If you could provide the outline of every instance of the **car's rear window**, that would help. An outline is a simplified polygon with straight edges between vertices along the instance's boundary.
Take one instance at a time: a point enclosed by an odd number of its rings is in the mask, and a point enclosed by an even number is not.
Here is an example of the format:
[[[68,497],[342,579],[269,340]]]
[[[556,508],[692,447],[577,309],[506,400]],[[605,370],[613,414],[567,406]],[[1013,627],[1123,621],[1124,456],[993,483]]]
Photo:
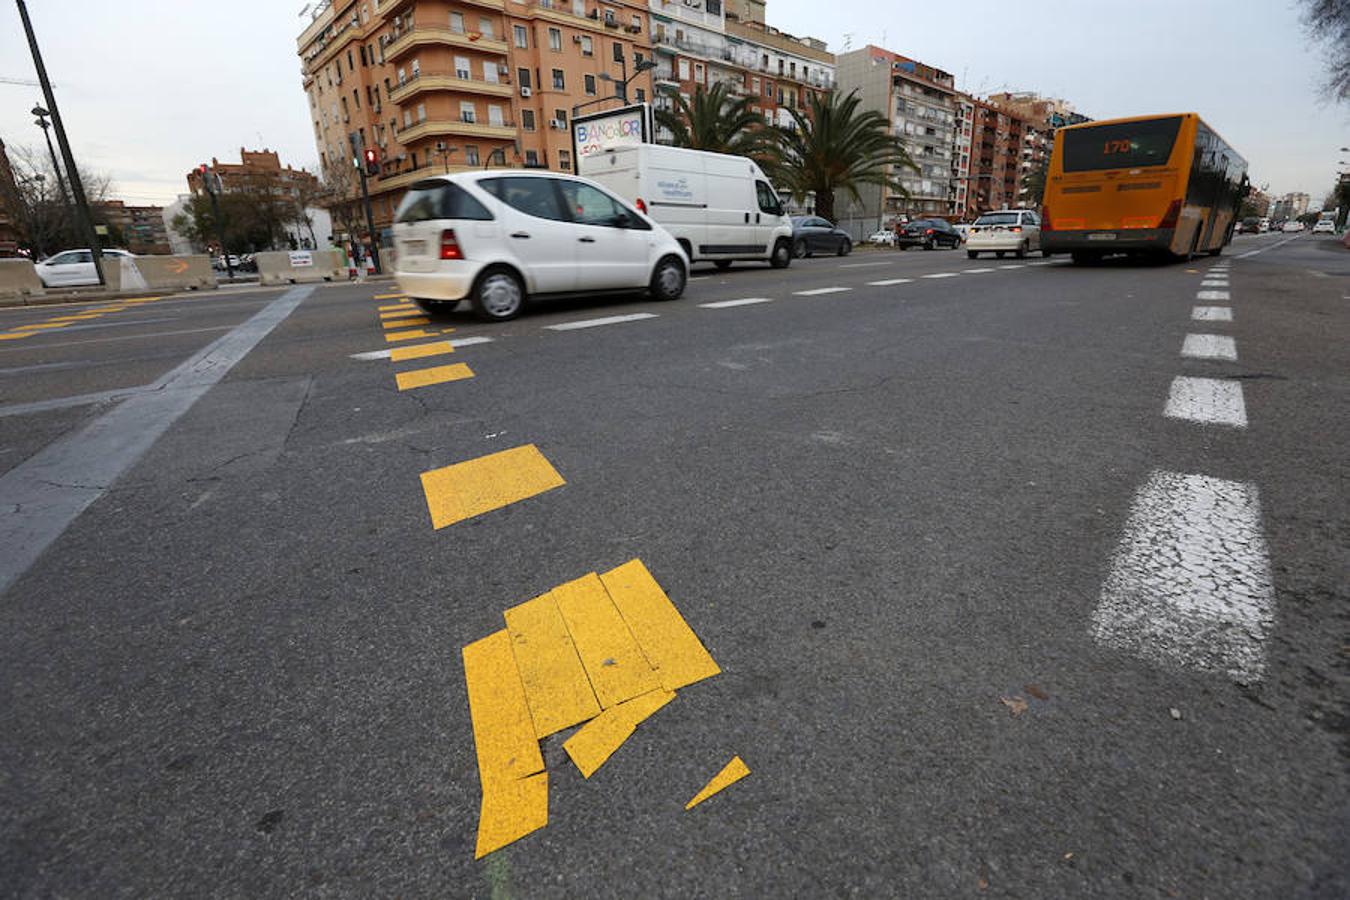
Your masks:
[[[555,188],[553,178],[508,176],[481,180],[479,184],[486,191],[520,212],[543,219],[565,221],[566,219]]]
[[[1182,119],[1174,116],[1162,118],[1065,129],[1059,133],[1063,141],[1063,172],[1078,172],[1165,165],[1176,141]]]
[[[974,224],[982,226],[991,225],[1014,225],[1019,224],[1019,214],[1015,213],[995,213],[980,216]]]
[[[482,204],[459,186],[443,180],[431,179],[417,182],[411,186],[397,210],[395,221],[399,223],[411,223],[443,219],[476,220],[492,220],[492,215]]]

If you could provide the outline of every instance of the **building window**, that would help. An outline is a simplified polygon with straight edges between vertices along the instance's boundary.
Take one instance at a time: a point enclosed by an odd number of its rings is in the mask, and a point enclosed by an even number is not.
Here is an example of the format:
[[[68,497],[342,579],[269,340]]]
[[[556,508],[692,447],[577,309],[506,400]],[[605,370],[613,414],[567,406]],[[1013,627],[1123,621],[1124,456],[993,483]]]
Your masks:
[[[549,28],[549,46],[552,51],[561,51],[562,47],[562,35],[560,30],[556,28]]]
[[[773,98],[775,93],[774,90],[774,86],[772,82],[765,82],[764,87],[763,95],[769,98]]]
[[[505,149],[499,147],[491,151],[489,155],[489,165],[502,166],[506,165]]]
[[[518,69],[518,74],[517,76],[519,85],[523,88],[529,88],[532,86],[531,73],[530,69],[522,67]]]
[[[482,36],[492,40],[495,37],[493,23],[489,18],[483,17],[479,17],[479,30]]]
[[[761,89],[761,81],[759,77],[755,76],[751,78],[751,85],[752,93],[757,95]]]
[[[525,26],[519,25],[514,25],[513,28],[514,43],[517,48],[528,48],[528,32]]]
[[[571,171],[571,156],[570,151],[564,150],[558,151],[559,167],[562,170],[567,171]]]
[[[480,165],[479,150],[477,146],[473,145],[466,145],[464,149],[465,153],[465,160],[467,165],[474,166]]]
[[[499,75],[498,64],[490,60],[483,62],[483,78],[486,83],[495,84],[499,82]]]
[[[565,125],[567,121],[567,110],[560,108],[554,110],[554,118]]]
[[[476,113],[474,104],[469,101],[460,101],[460,118],[463,123],[474,123],[476,120]]]
[[[404,108],[403,113],[403,123],[405,129],[412,125],[412,111]]]
[[[583,56],[589,57],[593,56],[593,41],[591,36],[583,35],[580,43]]]
[[[495,126],[505,126],[503,109],[499,104],[489,104],[488,108],[489,124]]]
[[[683,81],[688,81],[690,77],[690,69],[688,60],[680,59],[678,62],[678,80]]]
[[[536,167],[539,165],[538,152],[535,150],[525,150],[524,155],[526,167]]]
[[[705,72],[703,63],[695,63],[694,68],[694,81],[700,84],[704,83]]]
[[[419,103],[416,108],[417,116],[417,121],[420,123],[426,121],[427,117],[426,108],[424,103]]]
[[[565,90],[565,75],[564,70],[556,68],[552,70],[552,84],[554,89],[561,90]]]
[[[534,110],[526,109],[521,109],[521,126],[524,131],[532,132],[536,130],[536,120]]]
[[[623,62],[625,59],[624,53],[625,49],[623,44],[617,41],[612,48],[612,54],[614,62]]]
[[[453,32],[463,34],[465,31],[465,27],[463,14],[459,12],[450,12],[450,27]]]
[[[635,88],[635,100],[640,103],[646,101],[646,96],[645,89],[641,88]]]
[[[596,80],[594,75],[590,74],[584,74],[584,86],[586,95],[593,96],[596,94]]]
[[[460,79],[471,79],[472,75],[469,57],[457,56],[454,59],[455,71],[456,77]]]

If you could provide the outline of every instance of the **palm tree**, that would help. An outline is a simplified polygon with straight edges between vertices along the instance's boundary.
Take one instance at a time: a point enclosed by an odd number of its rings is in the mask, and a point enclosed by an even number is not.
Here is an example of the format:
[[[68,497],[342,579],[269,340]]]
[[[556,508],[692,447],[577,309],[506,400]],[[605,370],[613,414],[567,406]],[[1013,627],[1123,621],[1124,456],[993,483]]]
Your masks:
[[[706,151],[747,156],[764,153],[770,136],[762,117],[750,110],[753,97],[734,98],[729,92],[726,84],[718,82],[709,91],[698,85],[691,99],[672,91],[675,106],[672,110],[658,109],[655,114],[657,124],[673,133],[675,146]]]
[[[799,203],[808,194],[814,194],[816,214],[834,222],[835,191],[843,191],[861,203],[860,188],[864,185],[886,186],[906,197],[908,193],[897,179],[899,168],[919,171],[899,138],[891,134],[887,118],[877,111],[858,112],[859,98],[856,90],[846,96],[817,94],[810,98],[808,112],[789,108],[796,128],[776,129],[777,142],[774,151],[774,174],[777,185],[789,190]]]

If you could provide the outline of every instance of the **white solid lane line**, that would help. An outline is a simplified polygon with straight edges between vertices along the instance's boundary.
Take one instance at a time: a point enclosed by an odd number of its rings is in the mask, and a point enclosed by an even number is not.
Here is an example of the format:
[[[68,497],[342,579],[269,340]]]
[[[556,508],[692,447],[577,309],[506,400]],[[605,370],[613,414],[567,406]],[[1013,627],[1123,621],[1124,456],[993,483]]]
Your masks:
[[[1233,319],[1232,308],[1224,306],[1195,306],[1192,311],[1192,319],[1198,321],[1208,321],[1231,322]]]
[[[974,268],[972,269],[963,270],[963,274],[973,274],[986,273],[996,271],[994,268]]]
[[[1231,299],[1229,291],[1223,290],[1201,290],[1197,292],[1197,299],[1201,300],[1216,301],[1227,301]]]
[[[568,322],[543,327],[549,330],[563,331],[589,328],[656,318],[658,314],[648,313],[636,313],[626,315],[612,316]]]
[[[1248,426],[1242,384],[1236,381],[1219,379],[1179,376],[1173,380],[1164,412],[1164,416],[1205,424],[1217,424],[1243,428]]]
[[[1025,266],[1025,264],[1009,264],[996,267],[1001,270],[1006,270],[1019,269]]]
[[[772,298],[744,298],[740,299],[720,301],[698,304],[699,308],[714,309],[719,309],[772,302]]]
[[[1184,339],[1181,355],[1188,358],[1233,361],[1237,360],[1237,350],[1234,338],[1226,335],[1206,334],[1187,334]]]
[[[956,277],[960,274],[952,271],[945,273],[937,273],[925,275],[920,277],[930,279]]]
[[[1135,655],[1151,663],[1223,672],[1244,684],[1260,680],[1265,666],[1265,643],[1274,620],[1274,596],[1268,551],[1262,528],[1258,490],[1254,484],[1223,480],[1202,475],[1155,471],[1137,493],[1091,623],[1097,642]]]
[[[420,345],[403,345],[403,347],[364,352],[351,354],[349,358],[365,361],[389,359],[394,349],[410,349]],[[447,341],[451,346],[457,349],[463,347],[493,342],[494,338],[483,336],[467,337]],[[444,343],[439,340],[431,343]]]
[[[809,297],[834,293],[851,291],[851,288],[835,286],[810,290],[792,292],[797,296],[805,296]]]
[[[896,278],[870,282],[866,283],[870,286],[889,286],[912,282],[912,279],[906,278]]]
[[[838,268],[845,269],[884,266],[891,265],[893,261],[877,261],[879,262],[857,263],[840,265]]]

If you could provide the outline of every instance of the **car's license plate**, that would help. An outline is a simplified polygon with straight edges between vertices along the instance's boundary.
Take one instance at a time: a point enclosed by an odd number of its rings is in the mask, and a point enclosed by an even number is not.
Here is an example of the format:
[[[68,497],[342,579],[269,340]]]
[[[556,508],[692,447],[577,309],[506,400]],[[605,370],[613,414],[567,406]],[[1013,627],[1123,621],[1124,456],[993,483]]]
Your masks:
[[[1107,233],[1092,233],[1087,236],[1089,240],[1115,240],[1118,236],[1114,233],[1105,232]]]
[[[409,240],[404,242],[405,250],[406,255],[417,256],[424,255],[426,251],[427,242],[423,240]]]

